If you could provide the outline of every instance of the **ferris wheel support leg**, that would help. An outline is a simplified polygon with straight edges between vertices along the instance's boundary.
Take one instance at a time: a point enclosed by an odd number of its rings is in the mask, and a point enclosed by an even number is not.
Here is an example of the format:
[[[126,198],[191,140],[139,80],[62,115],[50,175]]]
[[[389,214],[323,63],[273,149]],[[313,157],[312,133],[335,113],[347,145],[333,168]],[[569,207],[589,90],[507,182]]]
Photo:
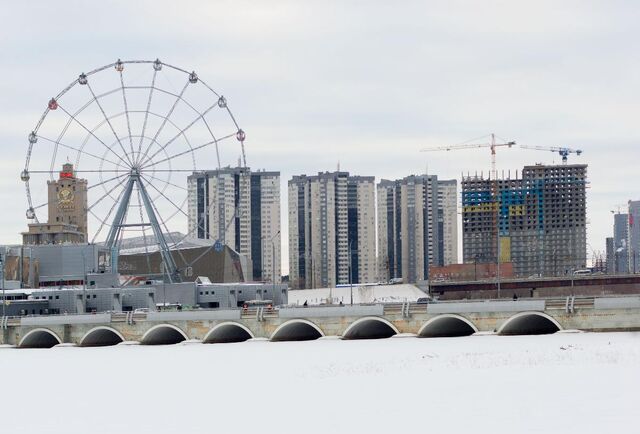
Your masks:
[[[128,180],[117,211],[107,237],[106,242],[106,246],[110,249],[115,248],[119,237],[124,219],[129,206],[129,203],[135,181],[134,177],[130,177]],[[113,272],[117,272],[117,263],[111,263]]]
[[[137,179],[139,190],[148,218],[156,239],[164,265],[166,272],[166,277],[170,283],[181,281],[180,275],[178,271],[177,266],[172,256],[169,248],[156,216],[150,199],[145,186],[139,176]]]

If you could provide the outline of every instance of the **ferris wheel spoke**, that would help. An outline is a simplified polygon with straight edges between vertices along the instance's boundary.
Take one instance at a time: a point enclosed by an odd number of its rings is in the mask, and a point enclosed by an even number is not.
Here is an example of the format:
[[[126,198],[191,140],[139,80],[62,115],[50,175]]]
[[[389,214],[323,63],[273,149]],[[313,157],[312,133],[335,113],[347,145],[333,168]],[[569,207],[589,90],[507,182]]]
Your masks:
[[[182,186],[177,185],[164,179],[158,178],[148,173],[143,176],[147,178],[153,179],[162,183],[165,183],[176,188],[186,191],[188,191],[188,189]],[[174,172],[172,169],[170,172]]]
[[[151,201],[151,205],[155,214],[155,215],[158,220],[161,227],[164,227],[164,230],[167,236],[170,240],[173,246],[180,256],[184,264],[188,264],[188,263],[182,253],[181,249],[177,249],[178,243],[174,239],[166,223],[159,212],[154,202]]]
[[[122,93],[124,106],[127,125],[129,140],[131,151],[132,159],[134,155],[133,141],[132,137],[130,120],[125,88],[124,82],[123,75],[122,71],[119,71],[120,80],[122,89]]]
[[[107,224],[106,222],[110,217],[113,212],[120,201],[126,189],[126,186],[121,189],[121,190],[117,198],[112,205],[109,211],[104,219],[102,219],[95,214],[90,208],[89,211],[97,220],[101,222],[100,226],[98,230],[94,235],[92,239],[92,243],[96,243],[95,242],[103,228]]]
[[[45,202],[41,204],[36,206],[32,206],[31,209],[35,210],[34,211],[48,205],[48,202]]]
[[[244,215],[244,211],[239,211],[237,207],[236,207],[233,214],[227,223],[224,230],[225,235],[228,231],[232,222],[237,216],[240,217]],[[215,244],[213,244],[206,249],[190,263],[189,262],[188,266],[192,266],[205,256],[214,248]]]
[[[63,143],[59,141],[53,140],[39,134],[35,136],[44,140],[63,147],[80,153],[97,159],[98,160],[103,160],[117,166],[120,164],[113,161],[103,157],[101,157],[86,151],[81,148],[77,148]]]
[[[95,135],[93,131],[88,128],[73,115],[70,113],[63,107],[59,103],[58,108],[59,108],[76,122],[80,126],[103,145],[107,149],[111,152],[122,161],[125,165],[130,167],[130,164],[126,161],[116,152]]]
[[[189,85],[189,80],[187,80],[179,95],[176,98],[172,106],[163,120],[159,128],[152,139],[147,146],[143,155],[138,157],[137,164],[145,160],[153,144],[164,128],[169,118],[170,118],[179,102],[181,101],[185,91]]]
[[[122,170],[112,169],[108,169],[106,170],[74,170],[74,173],[123,173],[123,171]],[[60,172],[57,170],[30,170],[29,173],[32,174],[55,174]]]
[[[103,195],[94,202],[88,207],[88,210],[91,210],[101,202],[107,197],[111,197],[111,193],[118,188],[123,185],[126,179],[127,178],[120,180],[117,184],[110,189]],[[122,194],[121,192],[119,196],[123,195]],[[123,190],[124,192],[124,187]]]
[[[148,181],[144,175],[140,176],[147,181],[147,185],[149,185],[155,190],[163,197],[180,212],[186,216],[189,217],[187,213],[179,206],[174,202],[152,183]]]
[[[183,155],[187,154],[192,153],[207,146],[218,143],[229,138],[234,137],[237,133],[233,133],[216,140],[210,141],[189,150],[184,151],[173,155],[164,159],[154,162],[142,167],[142,169],[147,169],[155,166],[161,163],[172,160]]]
[[[154,67],[154,71],[148,97],[145,114],[144,115],[144,119],[142,129],[138,146],[138,151],[137,158],[138,160],[142,151],[142,145],[144,138],[150,110],[154,87],[155,89],[155,83],[158,70]]]
[[[182,135],[196,123],[200,119],[204,120],[204,116],[208,113],[215,107],[217,106],[217,102],[206,109],[203,113],[199,113],[199,115],[191,122],[187,126],[182,129],[172,138],[165,144],[161,146],[159,150],[158,150],[151,156],[146,158],[142,164],[143,166],[147,162],[151,160],[157,155],[162,152],[181,135]]]
[[[89,82],[88,81],[86,85],[94,99],[96,104],[100,110],[103,115],[113,134],[120,146],[125,156],[129,162],[129,166],[133,166],[133,161],[129,157],[119,137],[104,110],[99,100],[96,96]]]
[[[106,184],[110,182],[118,179],[122,177],[127,176],[127,173],[122,173],[121,175],[117,175],[114,177],[108,179],[96,184],[93,184],[86,189],[89,190],[90,190],[99,186]]]
[[[181,95],[156,87],[155,86],[155,81],[153,81],[151,86],[127,86],[126,89],[150,89],[150,97],[154,90],[161,93],[172,96],[179,99],[184,104],[194,111],[196,114],[200,112],[187,100],[181,97]],[[212,138],[216,138],[206,118],[202,117],[204,123]],[[221,167],[221,163],[218,145],[216,142],[216,154],[219,168]],[[226,109],[237,129],[239,129],[239,127],[228,107]],[[207,85],[204,85],[218,97],[221,96]],[[179,129],[173,121],[167,120],[177,129]],[[147,112],[150,108],[150,99],[147,108]],[[162,118],[159,114],[149,113]],[[139,149],[138,155],[140,155],[141,150]]]

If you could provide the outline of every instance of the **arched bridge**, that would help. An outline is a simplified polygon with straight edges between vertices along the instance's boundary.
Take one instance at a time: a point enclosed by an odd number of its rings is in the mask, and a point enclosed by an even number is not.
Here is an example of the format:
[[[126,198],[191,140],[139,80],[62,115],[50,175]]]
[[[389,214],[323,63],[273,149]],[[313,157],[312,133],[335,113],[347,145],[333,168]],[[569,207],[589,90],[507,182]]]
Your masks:
[[[252,339],[263,339],[276,342],[312,340],[331,336],[346,339],[370,339],[387,338],[396,335],[413,335],[424,338],[467,336],[478,333],[489,333],[501,335],[546,334],[569,329],[589,331],[640,330],[640,296],[620,297],[510,300],[455,302],[420,304],[411,303],[320,307],[295,307],[276,309],[259,308],[248,310],[198,310],[194,311],[134,313],[130,312],[75,315],[41,316],[14,318],[0,318],[1,343],[23,348],[48,348],[63,344],[83,347],[104,346],[133,342],[145,345],[175,344],[185,341],[199,341],[206,344],[242,342]]]

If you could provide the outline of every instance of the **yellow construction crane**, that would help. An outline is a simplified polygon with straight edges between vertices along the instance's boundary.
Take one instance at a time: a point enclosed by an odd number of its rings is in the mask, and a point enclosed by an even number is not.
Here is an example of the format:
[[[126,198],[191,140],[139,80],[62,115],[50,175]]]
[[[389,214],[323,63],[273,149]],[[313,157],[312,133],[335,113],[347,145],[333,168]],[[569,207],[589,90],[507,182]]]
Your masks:
[[[570,153],[574,153],[579,156],[583,151],[578,149],[574,149],[565,147],[552,147],[536,146],[532,146],[520,145],[520,148],[527,149],[542,150],[554,152],[559,154],[562,158],[562,164],[567,164],[568,156]]]
[[[440,151],[461,150],[475,148],[490,148],[492,161],[491,173],[493,180],[497,179],[496,162],[496,148],[506,146],[510,148],[516,145],[516,141],[510,141],[502,143],[496,143],[495,134],[489,134],[490,141],[487,143],[467,143],[454,145],[433,147],[422,149],[421,152]]]

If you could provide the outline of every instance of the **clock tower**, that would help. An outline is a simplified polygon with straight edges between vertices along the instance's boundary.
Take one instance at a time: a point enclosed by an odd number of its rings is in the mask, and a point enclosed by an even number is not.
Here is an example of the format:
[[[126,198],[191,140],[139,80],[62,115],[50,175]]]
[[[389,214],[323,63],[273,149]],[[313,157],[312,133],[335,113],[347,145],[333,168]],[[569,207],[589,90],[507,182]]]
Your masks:
[[[76,178],[73,165],[67,162],[59,173],[59,179],[55,181],[48,181],[48,220],[49,224],[58,224],[62,223],[77,226],[77,230],[83,234],[86,241],[87,237],[87,180]]]
[[[58,180],[48,181],[48,221],[44,223],[32,223],[28,225],[28,231],[22,233],[24,245],[57,244],[80,244],[88,242],[87,223],[88,206],[87,201],[87,180],[76,178],[73,164],[65,163],[60,171]]]

